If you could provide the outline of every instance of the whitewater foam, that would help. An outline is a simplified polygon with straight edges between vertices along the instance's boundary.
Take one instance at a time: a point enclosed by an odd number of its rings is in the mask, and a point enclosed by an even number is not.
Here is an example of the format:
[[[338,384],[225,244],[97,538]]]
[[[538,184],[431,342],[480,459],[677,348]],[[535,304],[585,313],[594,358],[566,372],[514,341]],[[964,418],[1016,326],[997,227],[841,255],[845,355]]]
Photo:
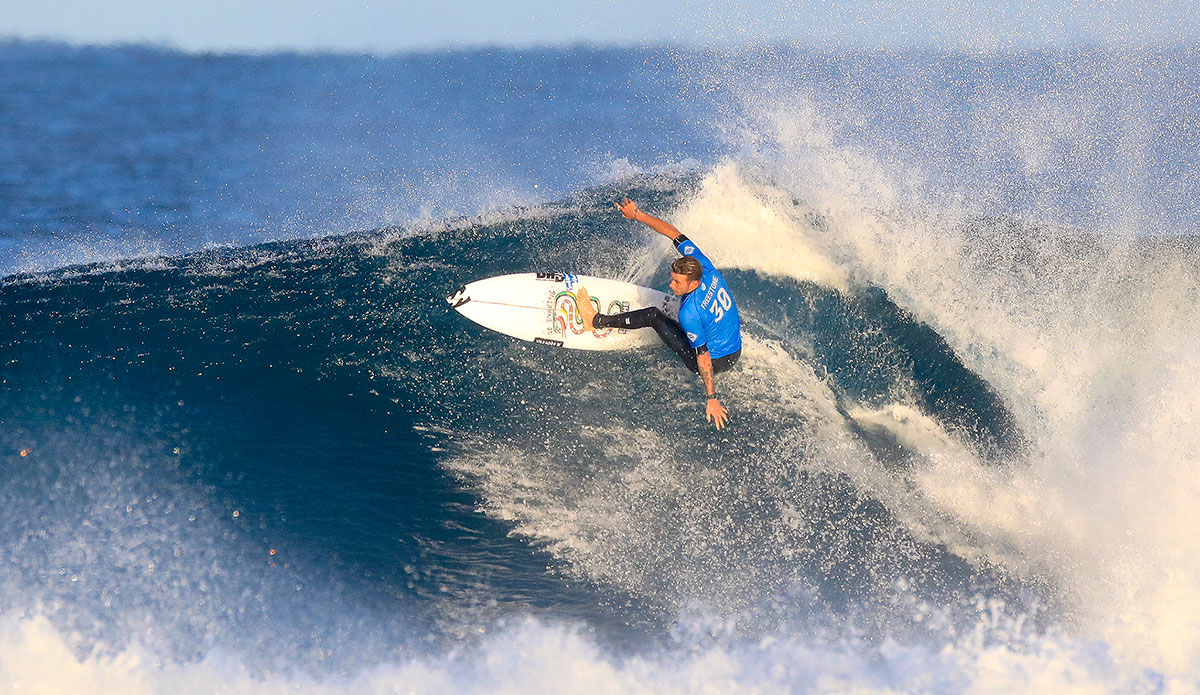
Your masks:
[[[1106,641],[1124,656],[1188,673],[1200,662],[1200,550],[1195,505],[1200,476],[1188,462],[1200,460],[1195,384],[1200,382],[1200,364],[1187,346],[1199,345],[1195,305],[1198,283],[1185,258],[1155,257],[1135,239],[1118,232],[1086,236],[1068,228],[991,223],[965,208],[957,211],[931,201],[948,198],[892,185],[893,177],[907,175],[872,160],[863,146],[847,146],[811,102],[754,98],[751,139],[769,143],[712,173],[682,214],[697,225],[727,197],[749,202],[752,217],[768,200],[776,219],[807,220],[773,227],[759,238],[756,224],[739,225],[741,239],[717,241],[751,248],[770,238],[772,247],[815,247],[864,284],[876,285],[943,336],[966,363],[999,391],[1031,443],[1001,470],[990,470],[974,457],[934,457],[936,465],[916,478],[926,495],[954,517],[954,522],[998,548],[1010,548],[1062,590],[1073,609],[1063,619]],[[750,269],[839,286],[836,280],[814,274],[802,260],[798,264],[746,261]],[[752,169],[771,182],[767,188],[732,170]]]
[[[254,670],[233,654],[213,651],[197,662],[165,661],[134,645],[119,651],[76,655],[49,621],[37,616],[5,616],[0,622],[0,691],[53,695],[83,692],[134,695],[161,693],[413,693],[518,693],[560,691],[587,695],[758,692],[820,693],[847,692],[881,695],[900,692],[945,695],[999,693],[1038,695],[1051,692],[1093,695],[1153,692],[1176,695],[1195,691],[1200,682],[1121,669],[1098,644],[1030,630],[1023,620],[992,604],[980,606],[973,626],[936,644],[915,644],[886,639],[874,643],[852,634],[837,638],[769,634],[750,641],[717,637],[630,657],[615,657],[598,646],[585,627],[526,619],[492,627],[478,640],[441,654],[419,655],[345,673]],[[719,627],[702,622],[696,631],[719,636]]]
[[[802,587],[838,594],[849,591],[868,603],[888,594],[888,583],[905,573],[903,557],[919,565],[930,560],[923,542],[945,546],[973,559],[987,554],[976,534],[968,533],[934,500],[923,498],[910,472],[892,470],[857,438],[835,394],[806,361],[792,356],[776,342],[745,336],[740,367],[722,378],[733,423],[717,444],[691,434],[692,426],[670,428],[627,422],[609,384],[590,383],[576,389],[578,412],[590,415],[577,434],[552,432],[544,442],[477,442],[442,464],[479,493],[485,510],[564,561],[561,570],[645,596],[672,615],[686,606],[703,605],[749,629],[787,615],[774,602]],[[673,397],[680,375],[670,370],[646,377],[651,409],[669,410],[680,423],[704,424],[691,399]],[[920,453],[934,458],[950,448],[965,457],[971,454],[925,417],[923,432],[906,437],[910,445],[923,436]],[[848,581],[828,571],[840,563],[863,563],[863,576]],[[848,539],[831,519],[845,514],[855,519],[858,537]],[[875,516],[868,505],[882,502],[888,514]]]
[[[677,226],[703,242],[706,251],[718,265],[811,282],[842,291],[849,288],[849,273],[845,267],[829,258],[814,241],[795,232],[806,223],[795,216],[799,210],[783,191],[769,186],[750,187],[743,183],[739,168],[729,162],[717,167],[703,178],[699,192],[683,208],[672,216]]]

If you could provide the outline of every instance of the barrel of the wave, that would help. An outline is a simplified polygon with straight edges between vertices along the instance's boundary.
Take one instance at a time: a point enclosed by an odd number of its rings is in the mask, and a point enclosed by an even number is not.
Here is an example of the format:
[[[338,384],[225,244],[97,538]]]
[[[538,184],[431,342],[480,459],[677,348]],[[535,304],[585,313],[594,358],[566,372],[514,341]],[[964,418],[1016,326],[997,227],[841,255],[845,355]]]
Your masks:
[[[551,346],[585,350],[616,350],[655,346],[661,343],[654,332],[608,328],[586,329],[577,309],[582,301],[588,301],[602,313],[613,314],[649,307],[658,307],[671,317],[676,317],[679,309],[679,298],[656,290],[615,280],[559,272],[504,275],[471,282],[450,295],[446,300],[462,315],[487,328],[523,340]],[[590,297],[579,297],[577,290],[585,287]]]

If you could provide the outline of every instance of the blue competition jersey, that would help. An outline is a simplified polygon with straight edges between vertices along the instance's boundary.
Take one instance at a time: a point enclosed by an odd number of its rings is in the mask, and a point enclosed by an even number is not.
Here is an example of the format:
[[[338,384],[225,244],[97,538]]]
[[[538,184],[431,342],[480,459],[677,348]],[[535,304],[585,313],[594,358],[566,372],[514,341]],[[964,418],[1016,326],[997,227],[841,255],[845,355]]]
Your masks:
[[[701,283],[698,288],[683,297],[679,312],[679,321],[694,349],[706,344],[710,356],[715,359],[737,352],[741,348],[740,319],[736,305],[722,275],[692,241],[681,235],[676,241],[676,247],[681,254],[694,257],[703,267]]]

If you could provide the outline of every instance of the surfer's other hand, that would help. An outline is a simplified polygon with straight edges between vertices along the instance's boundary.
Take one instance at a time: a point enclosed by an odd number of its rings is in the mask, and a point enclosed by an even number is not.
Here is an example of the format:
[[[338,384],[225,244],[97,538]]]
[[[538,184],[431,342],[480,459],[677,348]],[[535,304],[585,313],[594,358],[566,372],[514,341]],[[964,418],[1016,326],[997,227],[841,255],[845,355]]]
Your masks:
[[[706,420],[713,423],[718,430],[722,429],[728,422],[728,416],[727,411],[716,398],[707,401],[706,412]]]
[[[629,198],[625,198],[622,202],[615,205],[625,218],[630,219],[635,219],[639,209],[636,203]]]

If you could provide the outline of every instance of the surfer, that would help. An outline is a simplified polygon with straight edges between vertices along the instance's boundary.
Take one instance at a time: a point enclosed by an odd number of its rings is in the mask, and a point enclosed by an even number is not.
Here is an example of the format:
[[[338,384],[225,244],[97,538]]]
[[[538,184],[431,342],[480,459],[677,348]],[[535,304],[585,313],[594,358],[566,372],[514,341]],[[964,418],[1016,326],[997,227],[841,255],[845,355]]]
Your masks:
[[[656,307],[609,315],[599,314],[584,286],[576,291],[581,319],[588,330],[605,327],[627,329],[652,327],[667,346],[677,353],[687,368],[701,377],[707,395],[706,418],[720,430],[728,421],[727,410],[720,404],[713,376],[733,367],[741,353],[740,316],[724,278],[697,246],[670,223],[641,211],[633,201],[627,198],[616,206],[625,218],[641,222],[672,241],[682,257],[672,263],[670,289],[681,298],[678,323]]]

